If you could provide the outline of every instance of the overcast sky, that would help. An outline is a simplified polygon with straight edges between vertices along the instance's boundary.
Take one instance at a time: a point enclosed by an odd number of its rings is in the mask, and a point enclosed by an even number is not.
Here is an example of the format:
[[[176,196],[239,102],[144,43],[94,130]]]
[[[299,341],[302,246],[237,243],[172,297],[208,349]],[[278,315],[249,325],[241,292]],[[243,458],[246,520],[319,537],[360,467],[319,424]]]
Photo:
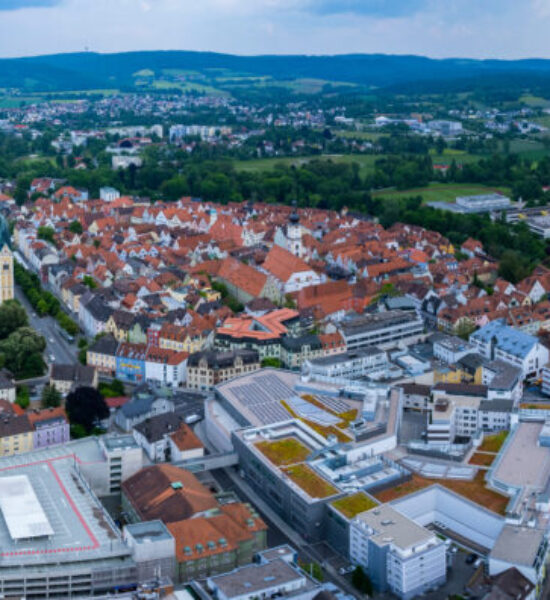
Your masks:
[[[112,52],[145,49],[170,49],[203,50],[241,54],[288,53],[321,54],[360,53],[420,54],[435,57],[490,57],[495,58],[550,57],[550,0],[0,0],[0,57],[91,50],[99,52]]]

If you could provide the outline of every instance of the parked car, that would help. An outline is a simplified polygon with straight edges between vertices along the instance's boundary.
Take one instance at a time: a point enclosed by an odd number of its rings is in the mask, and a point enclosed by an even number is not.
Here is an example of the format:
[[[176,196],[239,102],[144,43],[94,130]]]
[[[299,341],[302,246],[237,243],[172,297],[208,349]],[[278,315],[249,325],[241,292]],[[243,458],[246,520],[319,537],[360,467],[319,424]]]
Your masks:
[[[478,558],[477,554],[473,553],[471,553],[467,555],[465,562],[469,565],[475,563],[475,562]]]

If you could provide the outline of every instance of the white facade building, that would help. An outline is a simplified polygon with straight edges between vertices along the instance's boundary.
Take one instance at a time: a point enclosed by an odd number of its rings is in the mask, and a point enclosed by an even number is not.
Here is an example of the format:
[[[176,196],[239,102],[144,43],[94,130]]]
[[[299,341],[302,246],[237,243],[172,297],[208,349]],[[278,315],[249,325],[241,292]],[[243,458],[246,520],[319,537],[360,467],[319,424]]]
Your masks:
[[[473,333],[470,337],[470,343],[474,345],[477,352],[491,360],[499,359],[510,364],[521,367],[523,378],[539,378],[543,368],[549,361],[549,350],[541,344],[537,338],[506,325],[504,320],[495,320]]]
[[[427,589],[443,584],[446,580],[446,553],[444,543],[432,532],[406,517],[392,507],[386,504],[357,515],[350,527],[350,557],[353,563],[361,566],[368,574],[375,587],[381,591],[390,591],[401,599],[408,600],[414,598]]]

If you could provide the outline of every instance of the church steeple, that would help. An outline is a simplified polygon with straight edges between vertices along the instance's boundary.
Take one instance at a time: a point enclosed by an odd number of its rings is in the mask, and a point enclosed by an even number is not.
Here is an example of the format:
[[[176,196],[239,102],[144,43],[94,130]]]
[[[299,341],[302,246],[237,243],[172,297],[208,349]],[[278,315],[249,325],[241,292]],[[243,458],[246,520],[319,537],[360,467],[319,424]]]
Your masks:
[[[302,242],[302,229],[299,215],[297,211],[296,200],[292,202],[293,208],[289,218],[289,222],[287,226],[287,234],[288,250],[296,256],[301,257],[303,253]]]
[[[297,204],[296,200],[293,200],[292,203],[293,210],[292,211],[289,219],[290,223],[294,225],[299,224],[300,217],[297,211]]]

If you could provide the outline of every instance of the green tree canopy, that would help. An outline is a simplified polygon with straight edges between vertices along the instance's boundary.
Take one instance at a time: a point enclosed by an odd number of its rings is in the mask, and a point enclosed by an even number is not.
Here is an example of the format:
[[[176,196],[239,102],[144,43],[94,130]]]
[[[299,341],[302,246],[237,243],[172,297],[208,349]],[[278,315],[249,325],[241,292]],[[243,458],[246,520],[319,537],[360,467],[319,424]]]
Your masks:
[[[109,416],[109,410],[102,395],[94,388],[85,386],[76,389],[67,396],[66,403],[66,410],[72,425],[81,425],[89,434],[99,422]]]
[[[0,305],[0,340],[7,337],[17,329],[28,325],[28,319],[25,309],[15,300],[7,300]]]
[[[60,392],[52,385],[48,385],[43,388],[41,399],[41,404],[43,408],[54,408],[60,406],[62,401],[62,397]]]

